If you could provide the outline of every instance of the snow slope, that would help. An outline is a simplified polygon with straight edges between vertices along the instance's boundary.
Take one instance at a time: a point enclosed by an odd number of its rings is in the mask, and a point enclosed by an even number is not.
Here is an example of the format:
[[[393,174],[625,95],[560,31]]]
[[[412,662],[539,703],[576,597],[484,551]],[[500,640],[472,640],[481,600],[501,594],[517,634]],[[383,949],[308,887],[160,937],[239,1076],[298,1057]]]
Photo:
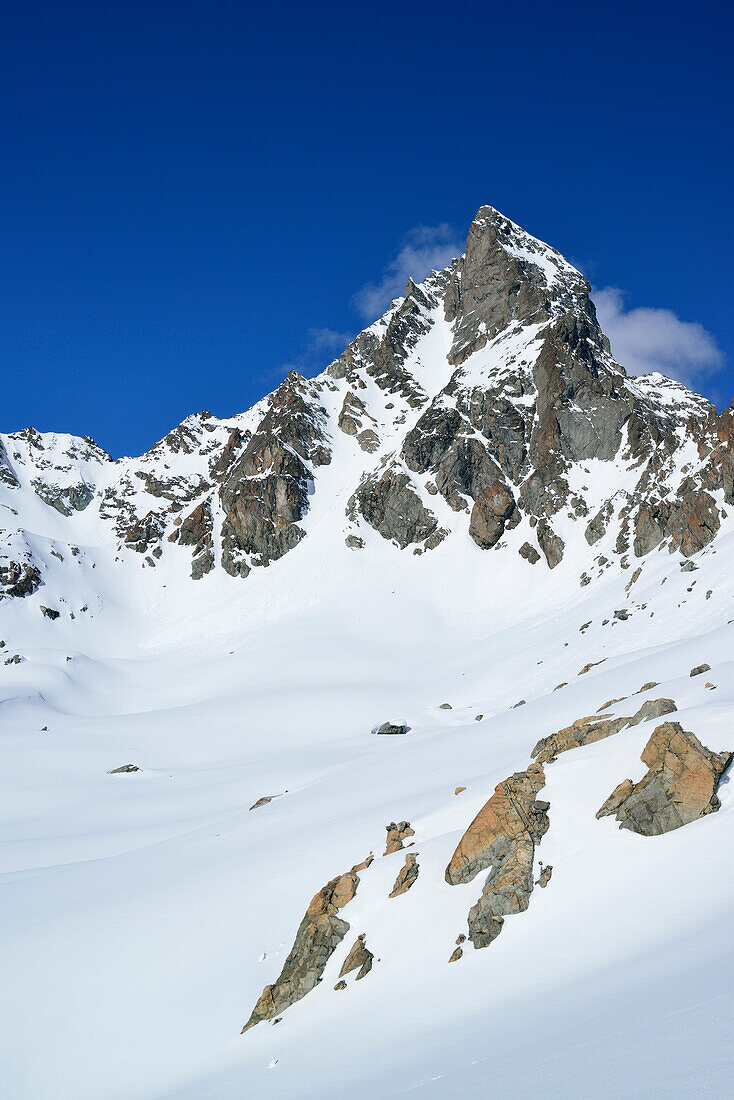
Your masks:
[[[728,1040],[734,967],[725,945],[734,916],[732,783],[724,777],[719,811],[662,837],[637,836],[594,814],[621,779],[642,777],[641,754],[656,720],[565,754],[546,767],[550,828],[535,854],[554,874],[489,947],[447,964],[485,877],[451,888],[443,873],[461,835],[500,781],[526,766],[538,739],[655,680],[653,695],[675,699],[678,720],[714,752],[734,748],[734,529],[724,514],[716,539],[688,561],[665,546],[624,567],[611,530],[591,549],[580,525],[564,512],[555,519],[566,549],[558,567],[533,566],[516,552],[530,532],[525,520],[489,552],[466,536],[467,517],[413,479],[449,536],[428,553],[402,550],[344,512],[363,471],[392,456],[422,411],[365,376],[361,395],[377,426],[381,449],[372,457],[335,426],[347,384],[326,374],[318,392],[329,419],[330,464],[320,467],[298,547],[242,580],[217,568],[194,583],[184,549],[168,546],[153,566],[121,544],[103,502],[127,475],[135,514],[147,510],[136,469],[179,478],[192,505],[210,462],[233,428],[254,432],[264,406],[229,421],[191,419],[192,449],[117,462],[83,452],[81,473],[97,495],[86,509],[67,517],[34,496],[25,454],[13,464],[21,482],[0,499],[23,504],[23,537],[44,567],[44,584],[30,596],[0,601],[1,844],[0,1079],[12,1100],[226,1100],[245,1097],[687,1097],[729,1093],[734,1066]],[[312,895],[372,852],[375,856],[344,916],[351,929],[327,965],[323,982],[273,1022],[239,1033],[264,985],[276,979]],[[412,351],[406,368],[433,400],[449,382],[450,329],[437,306]],[[569,470],[570,492],[585,495],[591,512],[634,483],[634,462],[591,459]],[[511,333],[478,349],[461,366],[467,385],[496,384],[509,357],[530,356],[534,329],[513,349]],[[410,820],[420,873],[408,894],[388,898],[405,853],[382,856],[388,822]],[[333,988],[346,953],[361,931],[376,960],[369,976],[337,993]],[[700,411],[703,401],[669,384],[635,380],[650,401]],[[412,727],[406,737],[376,737],[374,726],[401,717]],[[541,253],[549,282],[564,275],[562,263]],[[683,439],[677,467],[701,461]],[[357,552],[343,542],[353,528],[366,544]],[[538,248],[522,242],[513,246],[530,260]],[[9,457],[26,444],[4,436]],[[140,772],[108,774],[128,762]],[[607,713],[631,714],[627,700]],[[52,622],[39,606],[61,610]],[[591,568],[600,553],[612,564]]]

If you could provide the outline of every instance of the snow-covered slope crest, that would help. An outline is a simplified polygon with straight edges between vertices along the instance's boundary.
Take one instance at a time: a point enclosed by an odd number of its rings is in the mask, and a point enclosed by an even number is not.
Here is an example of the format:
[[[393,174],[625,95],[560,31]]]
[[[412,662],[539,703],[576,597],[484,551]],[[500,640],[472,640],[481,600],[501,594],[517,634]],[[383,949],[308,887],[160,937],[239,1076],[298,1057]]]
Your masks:
[[[684,1096],[726,1093],[734,1062],[725,1042],[734,969],[722,944],[734,917],[734,890],[727,874],[734,824],[728,757],[734,746],[734,621],[732,416],[663,377],[627,378],[599,329],[585,280],[561,255],[487,206],[473,220],[463,256],[405,292],[315,380],[294,373],[248,412],[224,420],[195,413],[142,456],[114,461],[90,440],[26,431],[0,437],[0,737],[3,743],[0,962],[7,994],[0,1003],[0,1080],[18,1100],[382,1096]]]

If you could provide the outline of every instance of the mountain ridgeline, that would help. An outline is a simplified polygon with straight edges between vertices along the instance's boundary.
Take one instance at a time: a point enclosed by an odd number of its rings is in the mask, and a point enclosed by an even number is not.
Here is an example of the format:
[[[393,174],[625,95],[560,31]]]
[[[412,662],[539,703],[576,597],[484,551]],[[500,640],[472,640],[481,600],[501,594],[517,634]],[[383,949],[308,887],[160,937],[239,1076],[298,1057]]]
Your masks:
[[[733,416],[660,374],[631,378],[614,359],[596,317],[587,281],[555,250],[535,239],[491,207],[482,207],[471,224],[464,255],[407,290],[318,377],[310,381],[293,370],[276,390],[245,413],[221,421],[206,412],[190,416],[140,458],[114,461],[90,439],[39,433],[30,428],[0,438],[0,485],[5,523],[0,546],[0,594],[27,599],[43,586],[50,550],[72,570],[91,543],[113,554],[117,569],[154,568],[171,561],[176,578],[200,580],[218,569],[238,580],[296,550],[305,537],[313,498],[330,491],[340,502],[342,521],[334,536],[348,553],[367,553],[375,536],[413,553],[435,552],[448,539],[471,539],[482,552],[521,554],[529,569],[561,567],[570,541],[579,543],[585,565],[578,576],[582,585],[614,562],[625,568],[662,546],[689,558],[715,538],[727,505],[734,504]],[[38,520],[38,506],[57,514],[47,532]],[[325,487],[322,472],[336,465]]]

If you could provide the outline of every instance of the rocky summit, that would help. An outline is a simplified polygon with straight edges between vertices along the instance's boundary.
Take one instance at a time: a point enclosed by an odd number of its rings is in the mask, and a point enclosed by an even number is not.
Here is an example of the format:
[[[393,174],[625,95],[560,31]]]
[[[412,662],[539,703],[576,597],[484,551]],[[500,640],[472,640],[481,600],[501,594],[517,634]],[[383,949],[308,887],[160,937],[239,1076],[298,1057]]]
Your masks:
[[[1,438],[0,471],[8,503],[0,562],[2,595],[28,597],[44,583],[44,556],[26,537],[39,502],[71,522],[59,527],[70,543],[88,533],[115,555],[120,569],[159,567],[164,560],[198,581],[217,568],[240,579],[295,550],[307,533],[309,512],[322,492],[343,499],[340,539],[366,552],[375,536],[418,554],[436,549],[447,538],[469,538],[484,551],[498,547],[554,570],[581,536],[587,544],[586,571],[609,567],[609,548],[626,565],[662,546],[689,558],[715,539],[726,505],[734,505],[733,418],[660,374],[631,379],[614,360],[595,313],[588,283],[559,253],[530,236],[491,207],[482,207],[471,224],[464,256],[407,291],[312,382],[292,371],[275,392],[245,413],[221,421],[206,411],[189,417],[140,458],[114,461],[91,440],[37,433],[32,427]],[[614,464],[616,478],[598,477],[599,464]],[[327,479],[322,474],[334,459],[341,469]],[[62,555],[70,573],[78,563]]]
[[[723,411],[663,374],[632,377],[614,357],[584,276],[557,251],[487,205],[473,218],[462,256],[413,282],[314,379],[295,372],[249,410],[223,418],[194,412],[141,456],[113,459],[90,438],[24,429],[0,436],[0,702],[3,906],[1,1031],[12,1048],[7,1095],[156,1100],[405,1096],[726,1096],[734,1062],[726,1040],[734,967],[722,947],[734,918],[731,756],[734,700],[734,407]]]

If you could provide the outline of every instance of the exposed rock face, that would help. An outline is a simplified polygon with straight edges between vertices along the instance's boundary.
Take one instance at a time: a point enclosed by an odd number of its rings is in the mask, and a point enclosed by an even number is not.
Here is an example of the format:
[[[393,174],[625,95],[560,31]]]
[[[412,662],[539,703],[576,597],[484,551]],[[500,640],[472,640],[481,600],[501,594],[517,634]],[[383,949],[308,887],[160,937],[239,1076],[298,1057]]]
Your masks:
[[[664,698],[653,700],[647,700],[632,717],[602,719],[595,715],[577,719],[570,726],[539,740],[530,754],[539,765],[552,762],[562,753],[604,739],[617,733],[623,728],[637,725],[644,721],[677,711],[673,700]],[[617,700],[605,705],[605,709],[609,705]]]
[[[463,836],[446,870],[445,879],[451,885],[469,882],[482,871],[492,867],[481,896],[469,913],[469,937],[476,948],[487,946],[499,935],[506,915],[526,911],[533,886],[533,864],[535,848],[549,827],[548,803],[537,800],[537,795],[546,783],[542,766],[533,763],[526,771],[516,773],[499,784],[491,798],[479,812]]]
[[[365,523],[381,537],[418,556],[447,539],[471,538],[483,551],[498,547],[517,526],[519,554],[544,568],[571,568],[564,545],[578,523],[602,567],[665,548],[689,559],[714,541],[722,521],[722,501],[734,506],[734,407],[719,415],[708,402],[661,375],[630,379],[615,361],[599,327],[586,280],[561,255],[486,205],[472,221],[464,254],[418,286],[410,280],[403,296],[353,341],[322,375],[310,382],[294,371],[273,394],[237,417],[221,421],[206,411],[189,416],[139,458],[113,460],[92,441],[27,429],[0,438],[0,492],[5,494],[0,542],[0,594],[24,597],[44,580],[45,565],[23,534],[34,522],[20,513],[31,493],[68,518],[70,536],[79,510],[98,515],[102,546],[110,533],[140,554],[142,568],[176,553],[164,540],[192,547],[192,579],[221,567],[237,578],[277,560],[301,544],[310,501],[327,483],[317,473],[331,458],[330,441],[340,431],[352,437],[362,450],[362,465],[349,466],[336,491],[353,526],[337,535],[352,548],[362,548]],[[624,476],[613,493],[587,482],[584,463],[592,459],[613,463]],[[456,514],[455,521],[440,527],[445,502]],[[580,576],[582,585],[593,583],[591,560]],[[697,461],[681,452],[694,443]],[[173,517],[185,517],[175,531]]]
[[[403,821],[397,824],[394,821],[386,826],[387,837],[386,842],[386,849],[384,855],[389,855],[396,851],[401,850],[404,846],[404,841],[415,834],[408,821]]]
[[[181,545],[194,547],[191,575],[193,579],[199,579],[214,567],[213,535],[213,522],[210,502],[205,500],[195,507],[182,521],[169,538],[173,542],[177,542]]]
[[[538,885],[542,888],[545,888],[549,883],[552,876],[553,868],[550,864],[544,867],[541,865],[540,876],[536,883]]]
[[[614,815],[622,827],[648,837],[671,831],[719,809],[720,802],[716,792],[723,773],[733,758],[730,752],[714,753],[701,744],[694,734],[685,730],[677,722],[666,722],[656,728],[640,757],[649,769],[637,785],[627,779],[615,789],[597,813],[597,818]]]
[[[151,511],[128,528],[124,535],[124,542],[138,553],[143,554],[159,543],[165,530],[165,514]]]
[[[274,1018],[313,989],[321,979],[328,960],[344,938],[350,927],[338,914],[355,896],[360,880],[357,873],[369,865],[370,859],[330,881],[314,896],[298,929],[294,944],[274,985],[266,985],[249,1019],[243,1028],[243,1033],[263,1020]]]
[[[412,485],[409,475],[395,466],[390,466],[379,476],[368,477],[362,482],[354,495],[353,501],[363,517],[382,537],[393,541],[402,549],[411,544],[422,542],[435,532],[438,526],[436,518],[425,506]]]
[[[456,267],[445,300],[446,318],[454,321],[454,341],[448,359],[457,366],[483,346],[511,322],[518,319],[529,323],[548,320],[551,310],[547,282],[540,267],[533,262],[534,256],[526,250],[527,238],[515,225],[489,206],[480,208],[469,230],[465,254]],[[574,294],[584,293],[584,279],[574,271],[578,285],[569,288],[566,304],[570,306]]]
[[[515,500],[501,481],[497,480],[479,492],[475,501],[470,518],[469,533],[477,545],[488,550],[497,543],[504,532],[506,524],[515,511]]]
[[[0,483],[10,488],[16,488],[20,485],[18,479],[9,460],[4,442],[0,441]]]
[[[261,565],[276,560],[299,543],[305,533],[297,523],[305,515],[314,468],[331,461],[324,431],[326,416],[313,388],[297,372],[292,371],[273,396],[268,410],[240,457],[231,468],[220,489],[220,497],[225,516],[222,529],[222,566],[232,575],[246,576],[252,563],[249,559],[253,555]]]
[[[670,552],[678,550],[687,558],[698,552],[714,538],[720,527],[720,515],[714,500],[709,493],[696,488],[692,482],[686,480],[675,499],[641,507],[636,520],[633,548],[636,557],[644,556],[667,539]]]
[[[40,478],[32,483],[36,495],[47,504],[63,515],[69,517],[76,511],[82,511],[88,506],[94,497],[94,490],[82,482],[72,486],[60,487],[44,483]]]
[[[403,302],[392,304],[382,320],[358,335],[345,351],[327,370],[332,378],[358,382],[357,370],[363,369],[385,393],[400,396],[411,408],[420,408],[427,400],[425,392],[405,364],[420,338],[428,332],[431,326],[430,311],[440,304],[454,266],[445,271],[433,274],[419,287],[409,280]]]
[[[355,970],[359,970],[356,980],[360,980],[369,973],[372,967],[374,956],[367,948],[365,944],[365,934],[361,934],[355,941],[342,966],[338,978],[343,979],[347,974],[351,973]]]
[[[0,564],[0,595],[8,597],[24,597],[33,593],[39,588],[42,582],[42,576],[40,570],[35,564],[27,562],[8,561]]]
[[[405,863],[399,872],[389,897],[393,898],[405,893],[410,889],[417,879],[419,874],[419,867],[416,854],[409,852],[406,856]]]
[[[245,434],[238,428],[233,428],[225,445],[216,458],[210,462],[209,468],[211,477],[214,481],[220,483],[225,480],[235,463],[239,458],[244,448],[252,436],[252,432]]]
[[[337,422],[340,430],[349,435],[355,436],[361,448],[368,453],[372,453],[379,448],[379,438],[374,429],[375,421],[358,395],[349,389],[346,394]],[[364,426],[367,421],[368,427]]]
[[[702,674],[710,670],[711,665],[704,663],[691,669],[690,673],[690,677],[694,677]]]
[[[470,421],[456,409],[448,409],[438,401],[429,407],[406,437],[403,446],[402,455],[409,470],[419,473],[432,473],[436,488],[456,512],[466,509],[466,496],[477,499],[483,491],[496,483],[504,492],[508,492],[501,479],[501,472],[485,444],[475,436]],[[506,519],[513,512],[509,508]]]
[[[282,796],[276,793],[276,795],[262,796],[255,801],[248,809],[253,810],[267,805],[275,799]]]
[[[547,522],[541,521],[537,526],[537,535],[539,544],[548,564],[549,568],[553,569],[559,564],[563,556],[564,544],[562,539],[555,533]]]
[[[126,774],[141,771],[141,768],[134,764],[130,763],[111,770],[108,774]]]

